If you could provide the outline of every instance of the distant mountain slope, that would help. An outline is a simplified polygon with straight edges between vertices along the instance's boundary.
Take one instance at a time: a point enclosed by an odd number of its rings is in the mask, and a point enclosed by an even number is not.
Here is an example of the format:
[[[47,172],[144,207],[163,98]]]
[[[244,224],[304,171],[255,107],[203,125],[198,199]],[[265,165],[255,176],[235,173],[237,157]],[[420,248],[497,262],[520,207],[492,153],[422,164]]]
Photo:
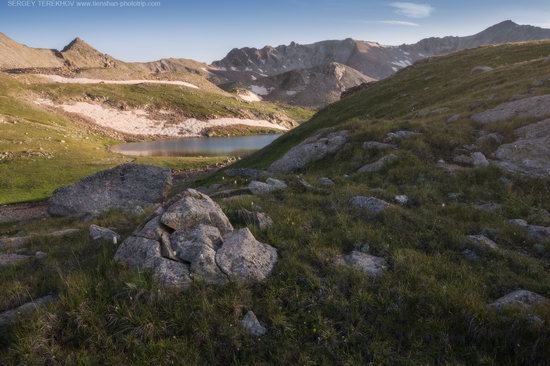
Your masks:
[[[233,49],[221,60],[212,64],[222,71],[240,71],[257,72],[269,76],[293,70],[314,67],[332,62],[336,62],[352,67],[366,75],[372,78],[379,79],[384,78],[420,59],[431,56],[453,52],[458,50],[486,45],[522,41],[550,39],[550,30],[527,25],[520,25],[508,20],[493,26],[473,36],[461,37],[428,38],[411,45],[391,46],[383,46],[377,43],[350,39],[323,41],[306,45],[301,45],[293,42],[289,45],[283,45],[275,47],[267,46],[261,49],[249,48]]]
[[[396,46],[384,46],[377,43],[350,39],[323,41],[306,45],[301,45],[293,42],[289,45],[283,45],[275,47],[267,46],[261,49],[251,48],[232,49],[223,60],[214,62],[212,72],[219,77],[228,81],[252,84],[259,76],[270,77],[296,70],[310,69],[335,62],[356,70],[366,78],[379,80],[387,77],[419,60],[436,55],[441,55],[464,49],[475,48],[480,46],[522,41],[526,41],[550,39],[550,30],[527,25],[520,25],[508,20],[493,26],[475,35],[464,37],[427,38],[415,44]],[[289,101],[285,96],[290,89],[278,90],[275,86],[267,98],[272,100]],[[312,85],[310,93],[320,93],[324,92]],[[290,102],[298,104],[302,102],[296,98]],[[333,100],[329,96],[320,99]],[[333,93],[331,88],[327,93]]]
[[[54,50],[33,48],[17,43],[2,33],[0,33],[0,69],[13,68],[42,67],[59,67],[63,66],[63,59],[61,58],[59,53]]]
[[[260,96],[265,100],[283,102],[287,104],[304,106],[318,108],[339,100],[342,92],[353,87],[373,80],[353,68],[334,62],[306,69],[294,70],[272,76],[263,77],[254,81],[237,83],[239,86],[243,86],[252,92]]]

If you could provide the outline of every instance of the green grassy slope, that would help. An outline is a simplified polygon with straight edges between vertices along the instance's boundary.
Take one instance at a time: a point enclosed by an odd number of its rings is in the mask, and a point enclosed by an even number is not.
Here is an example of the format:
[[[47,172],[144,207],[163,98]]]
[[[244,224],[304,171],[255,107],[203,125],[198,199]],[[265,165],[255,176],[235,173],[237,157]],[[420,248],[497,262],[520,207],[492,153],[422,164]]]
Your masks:
[[[428,142],[433,147],[441,147],[442,152],[467,141],[476,126],[467,119],[470,115],[510,100],[513,96],[529,93],[529,95],[546,94],[550,92],[550,83],[540,87],[531,87],[534,81],[547,77],[550,73],[550,63],[542,58],[550,54],[550,42],[537,42],[485,47],[460,52],[447,56],[437,57],[414,65],[379,83],[342,101],[333,104],[319,112],[307,123],[286,134],[264,150],[240,162],[238,166],[266,167],[297,143],[325,128],[351,128],[356,141],[382,136],[386,132],[405,128],[429,131]],[[447,106],[451,110],[443,114],[419,118],[415,116],[418,111],[439,109]],[[487,127],[505,134],[522,121],[514,121],[514,123]],[[472,68],[481,65],[495,67],[494,71],[487,73],[471,74]],[[448,125],[444,123],[446,118],[455,114],[461,114],[463,118],[456,124]],[[350,166],[334,166],[344,172]],[[479,104],[474,109],[474,103]]]
[[[434,166],[439,158],[450,159],[453,148],[474,142],[480,127],[468,120],[469,114],[486,109],[519,94],[549,94],[549,87],[532,87],[532,82],[550,75],[550,62],[541,59],[550,54],[550,42],[481,48],[443,57],[407,69],[365,91],[320,111],[313,119],[280,138],[275,144],[236,164],[240,166],[265,167],[296,143],[324,129],[350,129],[352,143],[334,156],[307,167],[303,176],[313,184],[319,176],[329,176],[337,183],[323,194],[305,192],[296,186],[273,194],[219,201],[226,213],[233,219],[238,208],[260,208],[275,220],[272,228],[264,232],[252,229],[257,239],[278,248],[280,258],[272,276],[260,284],[217,287],[196,283],[184,295],[160,291],[148,276],[127,271],[112,261],[115,245],[94,243],[84,235],[64,240],[36,240],[28,250],[46,250],[49,254],[45,261],[24,263],[13,269],[0,269],[0,293],[9,294],[0,300],[0,311],[51,291],[61,294],[59,302],[0,332],[0,358],[11,364],[134,364],[265,365],[270,364],[333,365],[547,365],[550,358],[550,306],[540,306],[527,313],[511,309],[500,314],[488,310],[487,304],[516,289],[528,289],[550,298],[550,242],[534,242],[522,230],[508,224],[508,218],[524,218],[535,224],[550,226],[550,219],[540,209],[550,210],[550,181],[507,176],[494,167],[471,169],[451,175]],[[399,160],[378,173],[354,174],[357,168],[382,156],[361,150],[362,141],[380,139],[387,132],[400,129],[412,130],[424,133],[400,144]],[[357,249],[386,258],[390,268],[378,281],[332,263],[335,256]],[[375,196],[390,201],[397,194],[407,194],[411,199],[406,207],[394,207],[374,218],[350,210],[348,202],[353,195]],[[29,232],[65,226],[87,227],[87,223],[51,220],[22,226],[0,226],[0,233]],[[248,336],[238,324],[246,310],[253,310],[269,331],[261,338]],[[97,221],[101,225],[114,227],[126,235],[141,219],[113,213]],[[464,241],[466,235],[483,233],[498,242],[499,251],[482,250]],[[530,121],[516,120],[483,128],[500,132],[510,141],[512,128]],[[217,177],[210,179],[231,188],[248,184],[246,180]],[[475,209],[474,205],[487,202],[500,203],[503,210],[489,213]],[[443,108],[451,108],[443,114],[415,118],[417,111]],[[494,72],[472,75],[471,68],[480,65],[495,66]],[[466,249],[476,250],[480,261],[468,261],[461,252]],[[463,118],[452,124],[445,124],[446,117],[460,112]],[[488,144],[481,149],[488,154],[496,147]],[[33,276],[19,276],[32,270]],[[291,183],[292,176],[280,177]]]
[[[8,77],[0,75],[0,139],[0,152],[9,154],[8,157],[0,160],[0,204],[43,199],[49,197],[53,190],[63,185],[74,182],[89,174],[129,161],[127,157],[111,153],[108,148],[117,141],[92,132],[62,116],[45,111],[22,100],[21,96],[26,90],[25,86]],[[139,158],[138,161],[173,167],[177,169],[193,168],[220,161],[223,157],[218,158]]]

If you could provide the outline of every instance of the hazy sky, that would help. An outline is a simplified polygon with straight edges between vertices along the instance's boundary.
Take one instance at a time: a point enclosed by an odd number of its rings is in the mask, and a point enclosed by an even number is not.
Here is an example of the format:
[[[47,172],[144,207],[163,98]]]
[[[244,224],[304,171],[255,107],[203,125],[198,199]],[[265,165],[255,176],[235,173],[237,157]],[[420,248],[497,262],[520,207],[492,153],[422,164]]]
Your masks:
[[[0,31],[28,46],[60,49],[77,35],[101,51],[126,61],[145,61],[168,57],[191,58],[207,62],[221,58],[234,47],[288,44],[292,41],[307,43],[328,39],[352,38],[390,44],[412,43],[429,36],[466,35],[475,33],[498,22],[509,19],[521,24],[531,24],[550,28],[550,0],[439,0],[415,1],[363,0],[201,0],[161,0],[151,6],[135,6],[139,2],[96,1],[95,6],[88,0],[62,1],[28,1],[0,0]]]

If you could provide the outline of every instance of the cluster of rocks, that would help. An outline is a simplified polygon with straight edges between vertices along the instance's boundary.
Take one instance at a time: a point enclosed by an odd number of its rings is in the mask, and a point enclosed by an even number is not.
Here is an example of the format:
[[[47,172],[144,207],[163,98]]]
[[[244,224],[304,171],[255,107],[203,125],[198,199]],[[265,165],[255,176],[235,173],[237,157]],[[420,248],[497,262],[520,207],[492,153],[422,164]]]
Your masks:
[[[218,205],[209,196],[189,188],[164,208],[159,208],[153,217],[122,243],[116,253],[115,258],[133,269],[140,270],[150,269],[157,280],[165,286],[182,289],[187,288],[195,280],[216,284],[224,284],[230,281],[261,281],[271,273],[278,257],[276,249],[267,244],[257,241],[248,229],[234,230],[229,220]]]

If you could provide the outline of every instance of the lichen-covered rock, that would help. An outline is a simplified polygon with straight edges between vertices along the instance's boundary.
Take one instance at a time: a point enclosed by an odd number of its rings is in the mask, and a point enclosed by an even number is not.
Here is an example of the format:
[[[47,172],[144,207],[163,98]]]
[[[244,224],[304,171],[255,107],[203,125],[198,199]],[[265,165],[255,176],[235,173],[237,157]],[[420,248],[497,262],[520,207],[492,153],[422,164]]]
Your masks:
[[[377,172],[381,170],[387,165],[399,159],[398,158],[397,156],[392,154],[389,154],[372,163],[367,164],[362,167],[358,170],[358,173],[364,173]]]
[[[489,166],[489,162],[483,153],[479,152],[475,152],[471,154],[472,162],[473,166],[476,167],[484,167]]]
[[[187,189],[179,200],[166,209],[161,218],[162,223],[174,230],[182,230],[191,228],[200,224],[210,225],[218,228],[222,234],[232,231],[233,227],[217,203],[216,203],[208,196],[192,189]]]
[[[373,197],[355,196],[350,200],[350,204],[352,208],[366,211],[371,214],[378,214],[382,212],[391,206],[391,204],[383,200]]]
[[[161,256],[160,242],[142,237],[131,236],[124,241],[119,247],[115,255],[115,260],[125,263],[129,267],[136,270],[141,270],[153,268],[155,259]]]
[[[163,202],[166,198],[171,188],[172,178],[170,170],[158,167],[135,164],[124,164],[111,169],[100,172],[85,178],[79,182],[57,189],[50,200],[48,210],[50,214],[58,216],[83,215],[83,214],[96,215],[113,209],[131,211],[137,206],[144,207]]]
[[[395,142],[403,141],[402,140],[422,135],[420,133],[411,131],[404,130],[400,130],[400,131],[391,132],[386,134],[384,140],[384,141],[388,143]]]
[[[252,311],[248,311],[245,315],[241,321],[243,328],[247,330],[251,335],[257,336],[261,336],[267,333],[267,329],[261,325],[256,316]]]
[[[170,239],[172,245],[176,253],[177,257],[186,262],[193,263],[204,249],[206,247],[213,249],[217,249],[221,244],[222,240],[222,236],[218,228],[211,226],[201,224],[191,229],[182,231],[177,231],[171,234]]]
[[[222,270],[231,280],[242,281],[259,281],[265,279],[271,272],[278,258],[276,249],[266,244],[260,242],[256,240],[248,228],[244,228],[233,232],[225,236],[222,247],[216,252],[216,261]]]
[[[531,225],[527,223],[527,221],[520,219],[514,219],[509,221],[512,224],[521,227],[525,229],[529,237],[534,240],[541,241],[550,240],[550,227],[548,227],[537,225]]]
[[[192,281],[190,276],[189,265],[181,262],[175,261],[162,257],[156,257],[152,264],[153,273],[156,280],[163,286],[169,288],[182,289],[186,289],[191,285]]]
[[[548,301],[545,297],[536,293],[530,291],[524,290],[517,290],[502,297],[498,299],[494,302],[488,305],[489,307],[495,310],[499,311],[507,307],[513,306],[518,307],[525,309],[529,309],[535,305],[544,303]]]
[[[288,173],[302,169],[308,164],[322,159],[329,155],[333,154],[340,150],[348,141],[348,131],[342,131],[334,132],[327,135],[318,134],[305,140],[292,148],[281,158],[276,161],[269,167],[269,171],[277,173]]]
[[[338,257],[334,262],[338,265],[345,265],[368,274],[371,277],[378,277],[382,276],[387,268],[387,263],[384,258],[371,255],[357,251],[354,251],[349,254]]]
[[[16,264],[27,260],[31,258],[31,256],[18,254],[14,253],[10,253],[6,254],[0,254],[0,267],[3,267]]]

